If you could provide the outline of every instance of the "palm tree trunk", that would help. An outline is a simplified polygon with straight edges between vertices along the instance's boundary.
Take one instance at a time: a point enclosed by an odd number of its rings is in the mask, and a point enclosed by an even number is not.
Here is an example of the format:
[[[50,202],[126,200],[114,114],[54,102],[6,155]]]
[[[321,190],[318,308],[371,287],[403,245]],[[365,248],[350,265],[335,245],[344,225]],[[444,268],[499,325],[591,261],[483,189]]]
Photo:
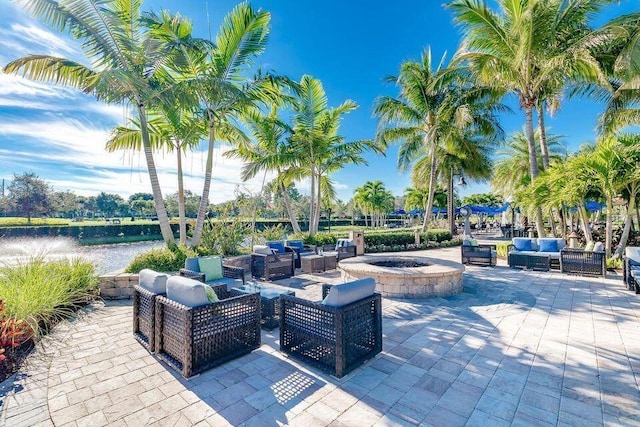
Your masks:
[[[291,203],[285,187],[284,183],[280,183],[284,203],[293,229],[294,233],[300,233],[301,229],[299,224],[297,220],[295,211]]]
[[[454,191],[453,184],[453,178],[454,174],[453,167],[451,167],[449,175],[448,189],[447,210],[448,219],[451,235],[454,236],[456,235],[455,218],[455,210],[453,192]]]
[[[589,224],[587,213],[582,200],[579,204],[578,209],[579,218],[582,224],[583,230],[585,237],[586,241],[589,242],[593,241],[593,238]]]
[[[553,208],[550,208],[549,211],[550,219],[550,223],[552,235],[553,237],[557,237],[557,233],[555,221],[554,219],[554,215]]]
[[[613,201],[612,197],[608,197],[606,202],[607,208],[606,217],[605,240],[605,246],[606,256],[609,257],[611,256],[612,242],[612,221],[613,205]]]
[[[197,218],[192,241],[192,246],[197,247],[200,243],[209,201],[209,195],[212,176],[213,156],[215,137],[215,126],[213,122],[213,117],[209,116],[209,139],[206,164],[205,169],[205,175],[202,194],[198,211]]]
[[[315,235],[317,231],[314,227],[315,221],[315,182],[316,178],[315,173],[315,167],[312,163],[311,170],[311,176],[310,199],[309,223],[309,235],[311,236]]]
[[[431,143],[429,155],[430,155],[430,167],[429,186],[429,190],[427,202],[425,209],[422,231],[425,232],[427,231],[430,221],[431,217],[433,204],[435,193],[435,183],[437,170],[436,169],[436,152],[435,141],[432,141]]]
[[[314,226],[316,233],[319,229],[319,226],[321,210],[321,200],[322,202],[321,193],[321,180],[322,176],[319,172],[316,181],[317,188],[316,197],[316,203],[315,216],[316,214],[314,221],[315,226]]]
[[[540,101],[537,106],[538,122],[539,131],[540,137],[540,144],[543,164],[544,170],[548,169],[549,165],[549,155],[546,134],[544,114],[544,101]]]
[[[186,215],[185,211],[184,188],[183,178],[182,163],[182,159],[181,144],[178,142],[176,146],[177,158],[178,189],[178,200],[179,222],[179,241],[181,246],[186,246],[187,239],[186,232]]]
[[[614,257],[617,258],[622,258],[623,253],[627,244],[631,229],[633,218],[633,212],[636,207],[636,191],[632,191],[628,205],[627,212],[625,220],[625,224],[621,238],[619,244],[616,249]]]
[[[523,104],[525,105],[526,121],[525,130],[528,143],[530,170],[530,174],[532,181],[537,177],[539,173],[533,127],[533,102],[528,102]],[[545,237],[544,225],[543,222],[542,210],[539,206],[536,210],[536,228],[538,233],[538,237]]]
[[[138,109],[144,152],[150,179],[156,212],[158,219],[161,232],[163,239],[168,246],[175,245],[175,240],[170,225],[159,182],[158,176],[153,157],[148,130],[145,107],[142,103],[138,103]]]

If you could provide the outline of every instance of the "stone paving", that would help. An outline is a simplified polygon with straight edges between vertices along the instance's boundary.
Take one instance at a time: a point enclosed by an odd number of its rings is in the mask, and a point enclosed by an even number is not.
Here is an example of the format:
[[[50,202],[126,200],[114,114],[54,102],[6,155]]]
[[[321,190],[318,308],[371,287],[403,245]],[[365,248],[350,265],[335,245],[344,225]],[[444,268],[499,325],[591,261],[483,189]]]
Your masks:
[[[132,303],[94,304],[81,316],[57,328],[16,377],[2,384],[0,424],[10,426],[141,426],[236,425],[259,426],[293,425],[312,426],[380,426],[625,425],[640,425],[640,393],[637,380],[640,373],[640,297],[624,289],[620,276],[611,275],[606,279],[568,276],[553,272],[523,272],[500,265],[496,267],[468,267],[464,275],[464,292],[454,297],[423,300],[383,300],[383,353],[347,376],[339,380],[281,355],[278,350],[278,330],[262,333],[263,347],[241,358],[187,380],[155,359],[133,339],[131,331]],[[428,256],[459,259],[458,247],[424,253]],[[319,300],[320,285],[310,285],[296,294]],[[307,280],[339,281],[337,272]]]

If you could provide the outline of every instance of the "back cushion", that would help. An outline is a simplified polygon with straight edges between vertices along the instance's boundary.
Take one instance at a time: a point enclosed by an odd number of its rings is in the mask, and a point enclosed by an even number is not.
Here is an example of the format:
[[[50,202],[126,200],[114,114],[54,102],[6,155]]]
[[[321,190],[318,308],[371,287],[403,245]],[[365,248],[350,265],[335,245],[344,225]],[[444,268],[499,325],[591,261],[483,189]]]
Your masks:
[[[274,254],[273,253],[272,249],[265,245],[254,245],[253,248],[253,252],[257,254],[268,255]]]
[[[604,246],[602,242],[597,242],[594,244],[593,251],[594,252],[603,252],[604,250]]]
[[[185,263],[185,269],[187,269],[191,271],[200,272],[198,258],[196,257],[189,257],[191,258],[186,258]]]
[[[223,277],[222,260],[221,256],[208,256],[206,257],[199,257],[198,260],[200,272],[205,274],[205,281],[209,281],[219,279]]]
[[[554,241],[556,249],[553,251],[544,251],[541,249],[537,249],[541,252],[554,252],[561,251],[566,245],[564,239],[560,238],[539,238],[538,240],[537,238],[538,245],[541,246],[544,242],[549,241]]]
[[[301,251],[305,250],[304,249],[304,245],[302,240],[288,240],[285,242],[287,247],[288,246],[289,246],[297,249]]]
[[[332,306],[341,307],[369,296],[375,292],[375,281],[372,277],[358,280],[332,286],[328,294],[322,302],[323,304]]]
[[[271,242],[267,242],[267,244],[270,248],[274,249],[279,253],[285,253],[285,249],[284,242],[282,241],[269,241]]]
[[[592,252],[594,248],[595,244],[593,241],[587,243],[584,250],[586,251],[584,252]]]
[[[166,286],[168,275],[163,273],[160,273],[150,269],[144,269],[139,272],[139,286],[140,286],[149,291],[158,294],[162,294],[166,293]]]
[[[534,250],[532,246],[532,242],[531,239],[527,238],[515,238],[513,239],[513,243],[514,245],[516,250],[521,251],[529,251]]]
[[[539,251],[542,252],[556,252],[558,251],[556,239],[539,239]]]
[[[195,307],[209,304],[209,300],[203,283],[189,278],[177,276],[171,276],[167,281],[167,298],[189,307]]]
[[[628,246],[625,249],[625,256],[631,261],[636,263],[640,263],[640,247],[636,247]]]

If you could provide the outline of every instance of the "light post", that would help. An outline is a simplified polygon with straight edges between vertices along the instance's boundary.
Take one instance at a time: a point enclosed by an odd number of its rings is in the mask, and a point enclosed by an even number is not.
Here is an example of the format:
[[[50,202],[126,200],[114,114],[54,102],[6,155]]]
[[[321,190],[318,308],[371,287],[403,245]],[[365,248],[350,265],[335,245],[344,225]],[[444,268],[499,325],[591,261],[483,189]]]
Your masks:
[[[329,208],[327,208],[328,220],[328,231],[330,234],[331,230],[331,216],[332,210],[329,206]]]
[[[454,191],[454,179],[456,176],[460,177],[457,184],[461,186],[466,186],[466,182],[463,175],[454,173],[453,166],[450,169],[450,174],[448,194],[448,200],[447,213],[449,221],[450,231],[453,237],[457,234],[457,229],[455,221],[455,214]]]
[[[464,229],[464,239],[469,239],[473,237],[471,233],[469,219],[471,212],[468,208],[464,207],[463,206],[460,210],[460,214],[464,216],[465,220]]]

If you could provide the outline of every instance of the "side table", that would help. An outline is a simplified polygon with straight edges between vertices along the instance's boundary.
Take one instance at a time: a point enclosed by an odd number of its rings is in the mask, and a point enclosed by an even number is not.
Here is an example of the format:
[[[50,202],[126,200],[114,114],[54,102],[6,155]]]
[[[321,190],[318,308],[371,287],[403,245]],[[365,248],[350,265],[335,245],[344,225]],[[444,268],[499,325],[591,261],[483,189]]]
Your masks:
[[[232,289],[245,293],[251,293],[260,292],[261,307],[261,326],[265,329],[272,330],[279,327],[280,319],[280,295],[290,295],[295,296],[295,292],[287,289],[281,289],[263,285],[248,284]]]

